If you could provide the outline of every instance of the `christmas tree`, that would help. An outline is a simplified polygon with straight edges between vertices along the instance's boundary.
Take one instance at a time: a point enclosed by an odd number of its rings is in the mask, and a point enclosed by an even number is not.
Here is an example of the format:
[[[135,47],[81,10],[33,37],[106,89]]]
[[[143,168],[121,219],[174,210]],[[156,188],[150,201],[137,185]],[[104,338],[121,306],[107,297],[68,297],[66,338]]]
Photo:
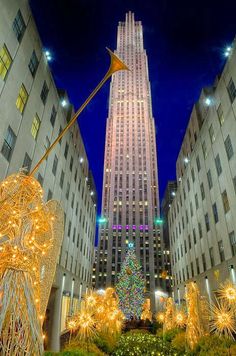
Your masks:
[[[145,284],[143,276],[141,271],[141,267],[137,260],[134,250],[134,246],[133,243],[129,243],[129,248],[122,266],[120,274],[118,276],[118,282],[116,286],[116,290],[119,298],[119,306],[122,311],[127,319],[135,318],[134,319],[140,318],[142,313],[142,309],[144,302],[144,296]]]

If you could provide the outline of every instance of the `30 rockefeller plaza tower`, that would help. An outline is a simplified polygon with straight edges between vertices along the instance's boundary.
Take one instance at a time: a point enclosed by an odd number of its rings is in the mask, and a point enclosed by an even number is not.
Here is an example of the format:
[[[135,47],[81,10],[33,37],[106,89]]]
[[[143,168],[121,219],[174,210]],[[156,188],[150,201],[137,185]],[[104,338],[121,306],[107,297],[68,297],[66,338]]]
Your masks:
[[[102,213],[99,229],[99,240],[96,270],[96,288],[102,288],[115,284],[130,241],[133,242],[135,247],[136,255],[142,266],[147,285],[147,291],[154,295],[155,288],[160,285],[159,275],[162,269],[162,245],[160,235],[159,226],[154,223],[159,216],[159,196],[157,170],[157,161],[155,137],[155,126],[152,111],[151,95],[146,52],[143,46],[143,33],[141,21],[135,21],[133,12],[126,13],[125,22],[120,22],[118,28],[116,53],[128,66],[131,71],[122,71],[113,75],[110,88],[109,112],[107,122],[104,167]]]

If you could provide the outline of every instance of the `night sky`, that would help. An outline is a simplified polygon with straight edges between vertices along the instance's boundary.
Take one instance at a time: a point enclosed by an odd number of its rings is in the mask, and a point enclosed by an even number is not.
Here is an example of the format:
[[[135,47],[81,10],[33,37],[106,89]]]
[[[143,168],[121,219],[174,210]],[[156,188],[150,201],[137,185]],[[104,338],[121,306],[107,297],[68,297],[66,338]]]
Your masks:
[[[118,21],[124,21],[126,12],[130,10],[134,12],[136,20],[142,20],[144,31],[144,44],[147,51],[152,94],[153,112],[156,124],[160,193],[162,198],[167,181],[175,178],[175,164],[193,104],[198,98],[201,88],[212,84],[217,73],[221,71],[225,61],[223,53],[226,46],[231,43],[236,33],[236,1],[182,0],[34,0],[30,2],[44,47],[52,52],[54,59],[50,64],[57,87],[67,89],[70,100],[77,109],[104,75],[109,66],[109,57],[105,50],[106,46],[114,50],[116,46],[116,38]],[[100,211],[102,187],[106,119],[108,110],[108,104],[109,84],[107,83],[97,95],[79,118],[79,123],[98,192],[98,211]]]

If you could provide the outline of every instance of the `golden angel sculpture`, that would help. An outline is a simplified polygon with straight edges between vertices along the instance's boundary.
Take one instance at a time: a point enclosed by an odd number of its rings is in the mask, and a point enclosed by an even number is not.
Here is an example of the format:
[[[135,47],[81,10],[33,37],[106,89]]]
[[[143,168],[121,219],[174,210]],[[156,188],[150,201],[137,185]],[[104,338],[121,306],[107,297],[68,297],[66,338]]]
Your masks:
[[[57,143],[61,140],[64,135],[75,122],[80,114],[107,80],[116,72],[120,70],[128,70],[128,68],[113,52],[108,49],[110,56],[110,66],[106,74],[89,96],[73,116],[69,122],[28,175],[21,172],[10,176],[0,183],[0,355],[9,356],[34,355],[42,355],[43,349],[42,324],[52,284],[64,231],[63,226],[64,215],[58,201],[43,202],[43,191],[39,183],[33,176],[41,164],[48,156]]]
[[[0,354],[8,356],[21,355],[42,355],[43,349],[42,324],[56,267],[57,258],[59,253],[63,235],[63,213],[59,203],[55,201],[43,202],[43,191],[38,181],[31,176],[27,176],[22,172],[10,176],[0,183]]]

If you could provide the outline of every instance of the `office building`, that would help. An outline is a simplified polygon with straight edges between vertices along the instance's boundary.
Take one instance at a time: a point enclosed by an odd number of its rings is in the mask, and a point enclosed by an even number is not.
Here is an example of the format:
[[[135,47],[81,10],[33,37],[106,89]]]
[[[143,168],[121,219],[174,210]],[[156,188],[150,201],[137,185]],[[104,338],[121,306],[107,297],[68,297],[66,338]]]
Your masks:
[[[27,171],[33,168],[70,119],[74,111],[65,92],[57,89],[51,74],[49,65],[50,53],[44,50],[27,0],[2,0],[0,15],[0,121],[0,180],[24,167]],[[65,223],[65,231],[54,282],[48,306],[44,327],[46,331],[46,343],[51,349],[58,350],[60,333],[65,329],[67,315],[75,312],[78,307],[82,294],[91,286],[96,214],[96,193],[86,154],[78,124],[75,124],[56,146],[47,159],[43,162],[35,176],[43,187],[45,201],[55,199],[60,202],[64,211]]]
[[[198,102],[194,105],[183,141],[176,164],[177,183],[178,185],[176,194],[169,210],[169,226],[172,268],[174,279],[174,292],[175,300],[179,301],[184,298],[185,284],[189,281],[197,281],[202,294],[212,299],[213,293],[221,282],[230,279],[235,283],[236,256],[236,143],[236,51],[234,42],[229,52],[229,56],[221,74],[216,79],[212,87],[203,89]]]
[[[134,242],[137,257],[141,264],[146,281],[147,291],[154,300],[154,290],[161,285],[160,274],[163,267],[163,254],[160,226],[156,224],[156,220],[159,216],[159,194],[157,170],[157,162],[155,124],[152,112],[151,92],[150,88],[147,57],[143,42],[143,29],[140,21],[135,21],[134,14],[130,12],[125,16],[125,22],[119,22],[117,37],[117,48],[115,52],[127,65],[131,71],[122,71],[114,74],[110,85],[109,111],[107,120],[104,167],[103,186],[102,215],[100,221],[96,271],[96,288],[102,288],[115,284],[128,247],[128,242]]]

